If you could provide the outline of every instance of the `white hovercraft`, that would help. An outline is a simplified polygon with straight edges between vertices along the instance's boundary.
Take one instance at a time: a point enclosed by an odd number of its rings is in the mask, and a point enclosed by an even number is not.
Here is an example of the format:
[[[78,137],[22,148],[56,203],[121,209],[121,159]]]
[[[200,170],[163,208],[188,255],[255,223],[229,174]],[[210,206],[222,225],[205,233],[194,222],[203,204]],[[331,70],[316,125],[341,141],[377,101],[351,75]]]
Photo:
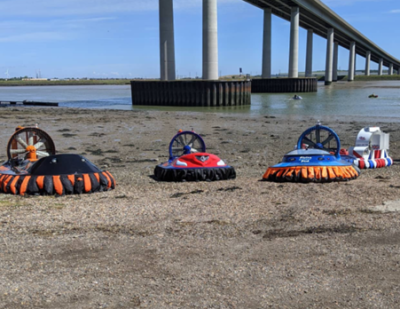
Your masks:
[[[389,154],[389,140],[390,134],[381,131],[380,127],[366,127],[361,129],[357,136],[356,140],[355,147],[351,147],[347,150],[342,149],[340,154],[347,155],[353,158],[353,164],[357,166],[361,169],[376,168],[380,168],[393,165],[393,161]]]

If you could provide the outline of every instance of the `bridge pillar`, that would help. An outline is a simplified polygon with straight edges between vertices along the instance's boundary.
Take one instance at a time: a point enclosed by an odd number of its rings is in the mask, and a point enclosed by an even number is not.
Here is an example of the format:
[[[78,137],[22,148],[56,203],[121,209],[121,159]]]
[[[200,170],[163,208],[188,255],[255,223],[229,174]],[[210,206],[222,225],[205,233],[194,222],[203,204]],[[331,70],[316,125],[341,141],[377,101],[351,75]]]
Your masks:
[[[381,57],[379,60],[378,75],[382,75],[383,73],[383,60]]]
[[[391,75],[393,75],[393,65],[392,62],[389,66],[389,70],[388,74]]]
[[[370,76],[370,67],[371,55],[371,51],[367,51],[366,54],[365,72],[366,77],[367,76]]]
[[[349,55],[349,64],[348,77],[348,81],[352,81],[354,80],[355,68],[355,50],[356,44],[353,40],[350,44]]]
[[[173,0],[159,0],[159,14],[160,48],[160,80],[175,80],[175,62],[174,39],[174,34],[173,11]]]
[[[202,78],[205,80],[218,80],[218,44],[217,21],[217,0],[203,0],[203,71]]]
[[[291,19],[290,36],[290,40],[289,63],[289,78],[297,78],[298,76],[298,47],[299,25],[299,7],[292,7],[291,10]]]
[[[334,30],[333,28],[329,28],[327,34],[327,46],[326,61],[325,80],[325,85],[330,85],[332,82],[332,78],[333,58],[333,54],[334,34]]]
[[[357,56],[356,58],[357,54],[355,52],[354,63],[354,74],[356,75],[357,66],[356,61],[357,63]]]
[[[307,34],[307,42],[306,59],[306,63],[305,76],[307,77],[311,77],[312,75],[312,70],[313,52],[313,31],[312,29],[308,29]]]
[[[264,15],[263,36],[263,47],[262,68],[262,78],[271,78],[271,9],[269,8],[265,8],[264,11]]]
[[[333,63],[333,73],[332,78],[333,82],[337,82],[338,76],[338,49],[339,45],[338,42],[334,42],[334,46]]]

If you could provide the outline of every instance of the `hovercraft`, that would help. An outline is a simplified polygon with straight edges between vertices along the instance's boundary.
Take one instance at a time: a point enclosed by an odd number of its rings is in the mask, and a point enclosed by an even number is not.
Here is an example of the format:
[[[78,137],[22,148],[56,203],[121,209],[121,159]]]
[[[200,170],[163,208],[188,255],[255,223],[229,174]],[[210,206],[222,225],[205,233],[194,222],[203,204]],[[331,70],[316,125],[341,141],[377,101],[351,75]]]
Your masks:
[[[340,140],[337,134],[331,128],[323,126],[319,122],[317,125],[308,129],[302,133],[298,140],[296,149],[284,155],[282,162],[276,165],[269,167],[263,176],[263,180],[281,182],[322,182],[345,181],[357,178],[360,173],[359,169],[352,164],[352,160],[345,157],[342,158],[340,154]]]
[[[54,143],[50,136],[44,131],[36,127],[18,127],[9,140],[7,146],[7,152],[8,160],[0,166],[0,192],[7,193],[11,193],[15,195],[56,195],[90,193],[94,192],[110,190],[115,188],[115,179],[109,172],[101,170],[88,160],[82,156],[75,154],[57,154]]]
[[[367,97],[371,98],[378,98],[378,95],[374,94],[372,94]]]
[[[180,130],[172,139],[169,146],[169,161],[156,166],[154,172],[155,179],[162,181],[206,181],[227,180],[236,178],[236,173],[233,167],[228,165],[217,156],[206,152],[206,147],[204,141],[201,136],[191,131],[184,131]]]
[[[358,166],[360,169],[379,168],[390,166],[393,164],[393,159],[389,155],[389,142],[390,134],[381,131],[380,127],[366,127],[360,130],[356,138],[355,147],[351,147],[347,150],[349,151],[343,150],[342,151],[352,157],[354,165]]]

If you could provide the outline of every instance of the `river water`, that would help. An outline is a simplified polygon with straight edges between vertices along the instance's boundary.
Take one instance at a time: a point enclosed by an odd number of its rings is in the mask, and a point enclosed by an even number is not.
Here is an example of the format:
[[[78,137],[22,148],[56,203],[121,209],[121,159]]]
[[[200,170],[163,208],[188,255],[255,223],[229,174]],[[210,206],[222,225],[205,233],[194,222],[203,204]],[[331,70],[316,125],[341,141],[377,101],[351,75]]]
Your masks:
[[[300,93],[302,100],[292,100],[292,93],[252,94],[252,106],[235,107],[200,108],[194,107],[152,107],[148,106],[138,107],[131,105],[130,85],[69,86],[38,86],[16,87],[0,87],[0,101],[19,101],[28,100],[35,101],[58,102],[60,106],[71,108],[115,109],[126,110],[157,110],[180,111],[197,111],[257,114],[267,115],[314,116],[345,116],[400,117],[400,81],[381,81],[377,82],[339,82],[330,86],[325,86],[320,82],[317,93]],[[372,93],[377,94],[378,98],[373,99],[367,98]]]

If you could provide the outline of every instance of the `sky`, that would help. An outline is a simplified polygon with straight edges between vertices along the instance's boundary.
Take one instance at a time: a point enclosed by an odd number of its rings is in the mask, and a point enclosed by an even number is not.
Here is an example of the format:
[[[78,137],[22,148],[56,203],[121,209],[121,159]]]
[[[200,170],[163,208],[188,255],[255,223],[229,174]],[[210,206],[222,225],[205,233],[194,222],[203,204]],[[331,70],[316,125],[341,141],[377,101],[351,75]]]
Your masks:
[[[0,78],[23,76],[49,78],[160,78],[159,60],[159,39],[158,0],[0,0]],[[255,75],[261,74],[263,11],[241,0],[218,0],[218,22],[219,74],[224,75],[238,74],[240,67],[244,73]],[[364,35],[394,57],[400,59],[400,27],[398,27],[400,16],[400,0],[321,0]],[[202,75],[202,0],[174,0],[175,53],[177,77],[193,77]],[[273,15],[272,20],[272,74],[288,72],[290,23]],[[325,69],[326,39],[314,35],[314,50],[313,71]],[[305,72],[306,30],[300,27],[299,38],[299,72]],[[339,47],[339,69],[346,70],[348,66],[349,51]],[[356,64],[357,69],[365,69],[365,58],[357,55]],[[378,64],[371,62],[371,70],[378,69]]]

